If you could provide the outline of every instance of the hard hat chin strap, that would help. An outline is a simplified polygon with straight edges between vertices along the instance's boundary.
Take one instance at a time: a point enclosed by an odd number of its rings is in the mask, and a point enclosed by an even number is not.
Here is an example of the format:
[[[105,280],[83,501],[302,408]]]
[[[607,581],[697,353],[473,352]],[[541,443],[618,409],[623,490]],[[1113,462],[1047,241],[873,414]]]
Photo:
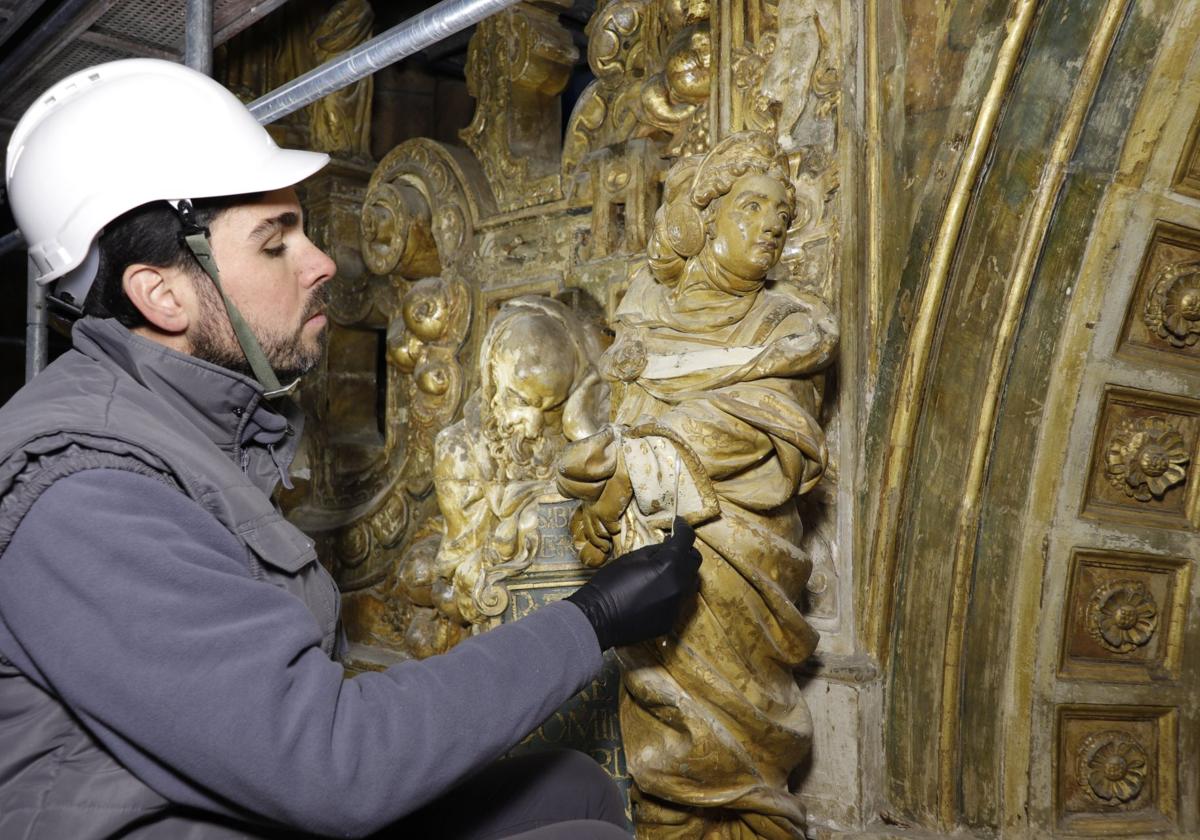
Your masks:
[[[299,377],[287,386],[281,385],[258,340],[236,307],[223,288],[215,259],[212,252],[207,228],[196,225],[190,201],[183,200],[175,207],[183,223],[181,238],[213,283],[223,302],[236,337],[254,376],[264,386],[264,398],[271,399],[289,394],[299,385]]]

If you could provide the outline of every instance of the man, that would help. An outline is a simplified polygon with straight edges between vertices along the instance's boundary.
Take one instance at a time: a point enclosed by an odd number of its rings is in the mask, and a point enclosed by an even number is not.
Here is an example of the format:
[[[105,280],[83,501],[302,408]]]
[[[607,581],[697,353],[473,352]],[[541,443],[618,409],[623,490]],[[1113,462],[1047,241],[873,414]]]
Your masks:
[[[234,96],[205,76],[166,62],[138,59],[93,67],[63,80],[35,102],[14,131],[5,168],[10,197],[39,281],[54,282],[57,299],[87,314],[73,329],[74,346],[0,410],[0,838],[222,838],[295,836],[302,833],[348,836],[599,838],[626,836],[618,802],[598,769],[568,752],[484,768],[594,677],[603,648],[661,635],[694,589],[699,560],[688,535],[619,560],[569,598],[436,657],[345,680],[339,663],[338,593],[306,537],[283,519],[269,495],[286,476],[301,418],[286,396],[290,382],[319,359],[325,326],[323,289],[336,267],[303,233],[303,212],[291,186],[324,165],[327,156],[279,149]]]

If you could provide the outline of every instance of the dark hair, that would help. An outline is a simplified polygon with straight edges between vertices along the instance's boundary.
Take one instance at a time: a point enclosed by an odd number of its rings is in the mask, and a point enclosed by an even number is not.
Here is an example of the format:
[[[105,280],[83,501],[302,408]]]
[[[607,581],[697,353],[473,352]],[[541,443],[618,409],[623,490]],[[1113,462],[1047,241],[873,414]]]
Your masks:
[[[126,295],[123,286],[123,273],[128,266],[141,263],[161,268],[185,268],[197,274],[203,271],[179,236],[182,226],[178,215],[172,206],[165,201],[154,201],[137,207],[121,215],[107,225],[99,238],[99,263],[97,275],[85,299],[83,310],[86,315],[104,318],[114,318],[126,327],[131,328],[147,324],[146,319]],[[193,202],[196,224],[207,227],[225,211],[235,206],[256,201],[262,194],[249,194],[197,200]]]

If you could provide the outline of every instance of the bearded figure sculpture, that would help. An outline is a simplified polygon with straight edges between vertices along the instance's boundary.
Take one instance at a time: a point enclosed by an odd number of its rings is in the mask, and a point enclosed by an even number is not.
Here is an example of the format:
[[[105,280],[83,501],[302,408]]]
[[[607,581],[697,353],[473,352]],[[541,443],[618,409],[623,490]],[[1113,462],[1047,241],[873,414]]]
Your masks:
[[[483,339],[479,359],[481,386],[466,402],[463,418],[436,436],[434,478],[438,503],[445,521],[445,533],[435,559],[434,601],[445,618],[464,627],[482,627],[502,614],[508,602],[505,581],[528,568],[539,551],[538,502],[558,499],[552,475],[555,460],[564,443],[593,434],[608,416],[608,388],[596,372],[595,363],[603,349],[604,335],[555,299],[529,296],[509,300],[498,312]]]
[[[796,607],[812,565],[800,546],[802,530],[796,499],[818,483],[827,461],[824,434],[819,422],[821,371],[833,357],[837,341],[836,325],[826,304],[785,287],[767,288],[767,274],[780,258],[795,204],[786,158],[768,134],[748,131],[725,138],[706,155],[681,160],[670,170],[646,263],[637,272],[615,315],[616,339],[599,364],[613,388],[613,423],[563,450],[557,476],[563,494],[584,500],[571,524],[583,561],[593,565],[663,537],[676,512],[694,525],[703,562],[697,601],[664,639],[618,650],[624,680],[620,719],[627,763],[635,784],[637,830],[639,838],[802,838],[806,816],[788,781],[811,747],[811,721],[792,672],[815,648],[817,636]]]

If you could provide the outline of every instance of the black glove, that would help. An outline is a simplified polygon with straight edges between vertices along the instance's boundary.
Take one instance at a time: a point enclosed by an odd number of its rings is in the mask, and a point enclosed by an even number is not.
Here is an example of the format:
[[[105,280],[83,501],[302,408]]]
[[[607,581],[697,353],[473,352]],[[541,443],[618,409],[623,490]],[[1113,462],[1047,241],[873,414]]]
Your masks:
[[[645,546],[616,559],[596,572],[588,582],[566,598],[580,608],[594,628],[602,651],[614,646],[626,645],[665,634],[673,627],[681,607],[699,588],[698,572],[702,559],[694,544],[694,531],[682,518],[676,517],[674,525],[674,533],[661,544]]]

